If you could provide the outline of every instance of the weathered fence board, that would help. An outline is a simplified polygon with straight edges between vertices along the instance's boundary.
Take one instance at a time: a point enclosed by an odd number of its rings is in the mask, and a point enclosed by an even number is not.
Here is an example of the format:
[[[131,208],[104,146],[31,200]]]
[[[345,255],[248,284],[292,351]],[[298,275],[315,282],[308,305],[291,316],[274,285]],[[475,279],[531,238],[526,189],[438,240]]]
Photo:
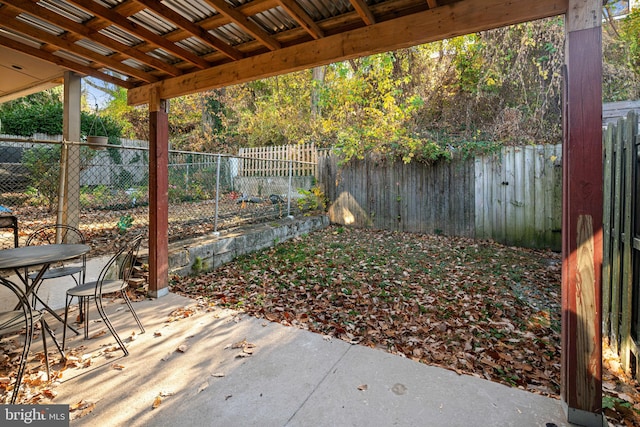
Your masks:
[[[608,337],[610,345],[620,356],[624,370],[630,372],[632,365],[632,357],[635,356],[636,376],[640,376],[640,350],[638,346],[640,339],[640,290],[637,285],[640,277],[640,211],[637,200],[640,195],[639,157],[638,120],[636,114],[630,112],[625,120],[620,119],[615,126],[610,124],[603,136],[604,156],[603,267],[603,334]]]
[[[330,219],[337,223],[381,229],[454,235],[473,236],[474,231],[473,218],[475,196],[472,186],[464,185],[473,175],[473,161],[439,162],[427,168],[417,163],[405,165],[401,162],[394,162],[370,157],[364,160],[354,160],[338,168],[336,156],[320,156],[319,165],[319,181],[324,183],[325,191],[331,201],[329,211]]]
[[[476,158],[475,163],[475,180],[476,202],[475,229],[477,238],[490,238],[504,243],[530,247],[548,247],[559,251],[561,244],[561,145],[539,145],[541,146],[506,147],[495,155]]]
[[[494,155],[468,160],[441,161],[431,165],[412,163],[408,164],[370,157],[363,160],[355,160],[339,167],[337,158],[328,154],[320,156],[318,165],[320,181],[331,204],[329,211],[331,222],[365,227],[486,238],[509,244],[561,250],[561,145],[507,147]]]

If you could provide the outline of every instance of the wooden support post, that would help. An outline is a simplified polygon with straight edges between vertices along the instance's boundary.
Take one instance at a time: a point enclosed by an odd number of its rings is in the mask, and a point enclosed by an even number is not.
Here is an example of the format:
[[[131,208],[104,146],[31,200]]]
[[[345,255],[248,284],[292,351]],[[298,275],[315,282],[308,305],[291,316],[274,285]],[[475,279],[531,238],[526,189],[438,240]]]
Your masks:
[[[59,213],[57,222],[78,228],[79,224],[80,204],[80,173],[81,169],[80,160],[80,146],[76,145],[67,146],[66,165],[59,170],[65,171],[65,175],[60,177],[60,182],[64,182],[64,193],[59,200]],[[81,76],[67,70],[64,75],[63,134],[64,140],[69,141],[79,142],[81,134]]]
[[[587,426],[601,426],[606,423],[602,413],[602,346],[601,315],[603,183],[602,132],[601,124],[602,106],[601,2],[597,0],[569,0],[569,8],[566,17],[566,72],[565,77],[563,167],[563,228],[562,313],[562,379],[561,396],[569,422]]]
[[[156,90],[152,90],[149,105],[150,146],[149,155],[149,196],[150,200],[149,219],[149,296],[156,298],[168,294],[168,100],[160,100]]]

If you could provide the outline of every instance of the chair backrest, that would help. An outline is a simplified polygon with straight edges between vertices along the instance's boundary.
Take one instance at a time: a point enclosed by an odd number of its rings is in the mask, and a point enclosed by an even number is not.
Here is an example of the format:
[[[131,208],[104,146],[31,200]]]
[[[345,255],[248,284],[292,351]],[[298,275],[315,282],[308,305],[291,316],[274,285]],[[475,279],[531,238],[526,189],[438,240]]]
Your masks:
[[[19,247],[18,236],[19,236],[18,229],[18,221],[16,216],[10,215],[0,215],[0,229],[10,229],[13,231],[14,239],[14,247]]]
[[[98,277],[96,289],[96,296],[102,293],[102,286],[105,281],[114,281],[112,280],[120,281],[123,285],[127,283],[130,277],[136,262],[139,248],[143,239],[143,235],[138,235],[127,245],[123,247],[113,255],[101,271]]]
[[[58,243],[77,244],[85,244],[86,240],[83,234],[76,228],[71,226],[59,224],[41,226],[30,234],[26,242],[27,246],[33,245],[54,244]]]

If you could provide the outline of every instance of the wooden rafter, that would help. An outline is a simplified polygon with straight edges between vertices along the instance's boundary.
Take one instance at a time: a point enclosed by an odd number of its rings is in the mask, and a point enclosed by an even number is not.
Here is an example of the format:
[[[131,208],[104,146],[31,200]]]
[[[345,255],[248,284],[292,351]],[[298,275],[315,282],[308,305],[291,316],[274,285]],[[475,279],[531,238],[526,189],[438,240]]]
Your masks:
[[[271,50],[277,50],[281,48],[281,44],[264,30],[237,10],[231,7],[223,0],[204,0],[217,10],[220,14],[224,15],[230,19],[237,25]]]
[[[354,8],[365,23],[367,25],[372,25],[376,23],[375,17],[367,5],[363,0],[350,0],[350,1]]]
[[[0,44],[12,49],[44,60],[58,65],[81,74],[85,74],[116,85],[130,89],[134,87],[133,83],[117,78],[94,69],[90,67],[61,57],[37,48],[32,47],[0,35]]]
[[[303,8],[299,6],[295,0],[278,0],[278,2],[283,9],[303,28],[315,39],[318,39],[324,37],[324,32],[313,20]]]
[[[88,25],[81,24],[50,11],[28,0],[12,0],[11,7],[14,7],[33,16],[37,16],[41,19],[57,26],[67,31],[70,31],[95,42],[99,43],[108,48],[121,53],[128,57],[133,58],[152,67],[162,70],[173,76],[181,75],[183,72],[174,66],[145,54],[133,47],[120,43],[109,37],[103,35],[97,30]]]
[[[2,18],[4,27],[11,29],[51,46],[55,47],[54,51],[62,49],[95,62],[95,65],[91,68],[102,68],[106,67],[124,74],[128,74],[138,78],[143,81],[149,83],[158,81],[158,78],[134,67],[129,66],[111,58],[82,47],[72,42],[68,41],[66,35],[57,36],[45,31],[37,29],[32,26],[15,19],[18,14],[18,12],[7,7],[0,9],[0,18]],[[49,53],[54,53],[50,49]]]
[[[203,28],[183,17],[179,14],[156,0],[135,0],[149,9],[172,21],[178,27],[201,40],[224,54],[231,59],[236,60],[240,59],[244,57],[243,53],[214,36]]]
[[[206,68],[210,65],[207,61],[192,53],[180,47],[161,36],[141,26],[136,24],[125,17],[112,10],[102,6],[92,0],[72,0],[75,5],[100,18],[104,19],[130,33],[150,43],[162,48],[188,62],[189,62],[202,69]]]

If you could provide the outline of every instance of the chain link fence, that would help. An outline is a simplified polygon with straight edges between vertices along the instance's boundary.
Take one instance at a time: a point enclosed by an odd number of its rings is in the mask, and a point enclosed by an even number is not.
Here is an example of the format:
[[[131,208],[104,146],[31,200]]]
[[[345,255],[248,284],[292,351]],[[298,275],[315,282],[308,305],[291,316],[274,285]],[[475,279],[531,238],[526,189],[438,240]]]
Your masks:
[[[61,222],[79,226],[93,247],[92,254],[104,247],[106,252],[130,233],[147,232],[149,221],[149,154],[146,142],[123,140],[123,146],[100,147],[78,143],[65,143],[59,138],[39,136],[29,139],[0,135],[0,215],[13,215],[18,218],[20,246],[39,225]],[[177,151],[169,151],[168,181],[169,221],[169,242],[206,234],[251,223],[259,223],[296,215],[321,208],[324,201],[315,186],[315,164],[282,158],[259,159],[252,157]],[[0,248],[13,247],[13,232],[9,229],[0,229]]]

